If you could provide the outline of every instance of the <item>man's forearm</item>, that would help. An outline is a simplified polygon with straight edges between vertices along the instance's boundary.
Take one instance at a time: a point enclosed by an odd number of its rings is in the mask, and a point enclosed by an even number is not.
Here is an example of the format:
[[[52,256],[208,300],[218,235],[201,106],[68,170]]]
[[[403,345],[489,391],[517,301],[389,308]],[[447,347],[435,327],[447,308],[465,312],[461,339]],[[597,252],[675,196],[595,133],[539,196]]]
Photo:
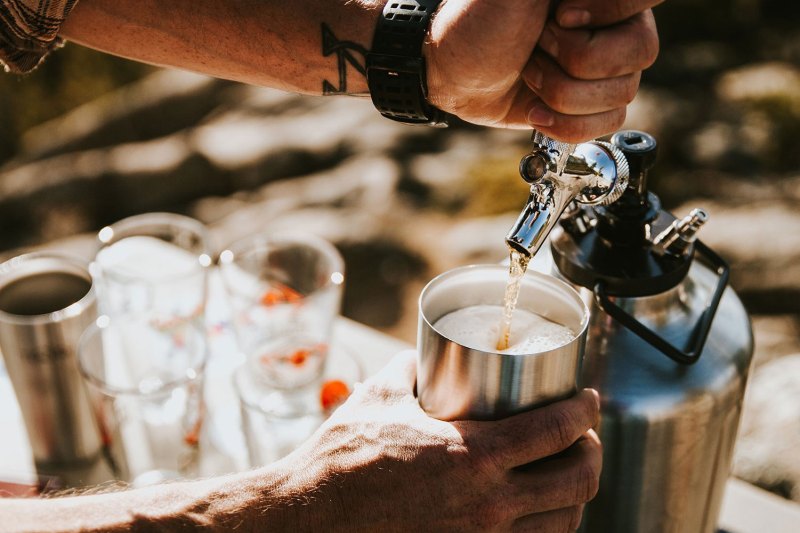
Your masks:
[[[0,530],[7,532],[22,532],[45,531],[49,533],[59,532],[172,531],[189,528],[212,531],[236,530],[243,532],[269,530],[295,530],[302,525],[301,516],[294,514],[297,487],[301,486],[294,474],[284,474],[279,462],[265,469],[206,480],[165,484],[127,491],[46,499],[0,499]]]
[[[616,130],[624,121],[625,109],[636,93],[642,69],[653,63],[659,45],[650,6],[660,0],[562,0],[557,11],[567,13],[570,5],[579,5],[605,26],[563,27],[548,18],[550,0],[458,0],[439,4],[421,51],[426,64],[427,98],[432,107],[476,124],[527,129],[531,127],[562,141],[579,142]],[[176,67],[248,83],[310,94],[367,94],[365,59],[385,0],[154,0],[80,0],[58,35],[90,47],[153,64]]]
[[[364,54],[371,44],[373,31],[384,2],[380,0],[244,0],[221,2],[214,0],[171,0],[167,2],[156,0],[80,0],[63,27],[60,35],[71,41],[117,55],[162,66],[173,66],[228,79],[310,94],[368,94],[364,72]]]

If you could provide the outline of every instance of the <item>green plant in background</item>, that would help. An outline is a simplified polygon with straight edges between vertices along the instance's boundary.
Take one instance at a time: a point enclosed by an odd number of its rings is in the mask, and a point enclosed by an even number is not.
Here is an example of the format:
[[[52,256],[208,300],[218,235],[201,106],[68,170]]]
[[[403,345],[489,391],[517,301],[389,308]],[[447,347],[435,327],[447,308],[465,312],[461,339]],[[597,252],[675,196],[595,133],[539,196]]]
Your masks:
[[[61,115],[114,89],[135,80],[152,71],[152,67],[93,51],[77,45],[68,45],[63,49],[53,53],[42,66],[30,74],[23,76],[4,74],[0,75],[0,150],[0,164],[20,152],[22,134],[31,127]]]
[[[528,196],[529,186],[521,179],[517,170],[519,165],[519,156],[510,156],[501,158],[497,157],[481,159],[469,168],[466,174],[467,192],[462,213],[468,216],[485,216],[517,211],[521,209]]]

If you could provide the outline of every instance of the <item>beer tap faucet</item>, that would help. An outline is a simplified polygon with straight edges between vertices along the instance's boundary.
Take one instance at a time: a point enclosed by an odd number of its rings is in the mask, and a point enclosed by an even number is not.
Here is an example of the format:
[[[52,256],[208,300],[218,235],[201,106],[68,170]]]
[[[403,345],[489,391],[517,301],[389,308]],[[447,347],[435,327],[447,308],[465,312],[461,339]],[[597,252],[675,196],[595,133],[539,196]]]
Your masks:
[[[533,256],[539,249],[568,206],[574,201],[589,205],[606,205],[617,200],[625,190],[629,177],[629,169],[627,161],[621,150],[609,143],[592,141],[575,145],[554,140],[535,130],[532,139],[534,145],[532,151],[524,156],[520,162],[520,174],[525,181],[531,184],[529,199],[514,225],[507,235],[506,242],[510,248],[528,256]]]

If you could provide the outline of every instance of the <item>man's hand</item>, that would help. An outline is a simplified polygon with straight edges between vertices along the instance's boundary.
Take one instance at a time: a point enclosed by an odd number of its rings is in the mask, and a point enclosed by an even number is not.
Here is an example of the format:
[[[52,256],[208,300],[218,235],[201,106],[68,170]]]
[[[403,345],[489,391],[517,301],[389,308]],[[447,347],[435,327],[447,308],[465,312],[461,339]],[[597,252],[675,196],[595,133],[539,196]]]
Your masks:
[[[428,80],[430,99],[439,108],[474,123],[519,128],[535,128],[557,139],[574,142],[586,140],[618,129],[624,121],[626,107],[636,94],[642,70],[653,64],[658,51],[658,40],[651,8],[662,0],[563,0],[555,11],[555,20],[547,20],[551,2],[544,0],[445,0],[432,22],[430,38],[425,50],[428,63]]]
[[[602,459],[600,443],[591,428],[598,420],[598,394],[586,389],[571,399],[495,422],[444,422],[426,416],[412,393],[417,374],[413,352],[398,355],[383,371],[356,389],[351,398],[300,448],[282,460],[256,470],[218,478],[156,485],[129,491],[49,499],[0,499],[0,523],[9,531],[162,531],[207,529],[217,531],[399,531],[531,531],[551,533],[577,529],[583,506],[597,491]]]
[[[307,512],[299,515],[309,530],[376,531],[516,531],[560,532],[577,528],[583,504],[596,494],[602,459],[600,443],[591,428],[598,420],[598,399],[595,391],[585,390],[569,400],[495,422],[444,422],[426,416],[413,394],[416,372],[414,353],[402,353],[374,378],[358,387],[352,396],[305,445],[282,461],[283,467],[298,474],[297,493]]]

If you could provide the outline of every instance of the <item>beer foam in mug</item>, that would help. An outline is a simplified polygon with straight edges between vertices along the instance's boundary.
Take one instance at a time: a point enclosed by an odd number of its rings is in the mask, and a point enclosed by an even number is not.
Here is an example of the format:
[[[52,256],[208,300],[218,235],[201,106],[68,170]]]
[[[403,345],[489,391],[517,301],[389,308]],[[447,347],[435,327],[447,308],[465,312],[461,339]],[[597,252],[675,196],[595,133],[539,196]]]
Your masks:
[[[434,328],[444,336],[466,347],[489,352],[496,352],[504,307],[497,305],[476,305],[456,310],[442,317],[434,324]],[[498,353],[517,354],[529,354],[551,350],[569,343],[576,336],[571,329],[551,321],[535,313],[522,309],[516,309],[513,315],[509,348]]]

